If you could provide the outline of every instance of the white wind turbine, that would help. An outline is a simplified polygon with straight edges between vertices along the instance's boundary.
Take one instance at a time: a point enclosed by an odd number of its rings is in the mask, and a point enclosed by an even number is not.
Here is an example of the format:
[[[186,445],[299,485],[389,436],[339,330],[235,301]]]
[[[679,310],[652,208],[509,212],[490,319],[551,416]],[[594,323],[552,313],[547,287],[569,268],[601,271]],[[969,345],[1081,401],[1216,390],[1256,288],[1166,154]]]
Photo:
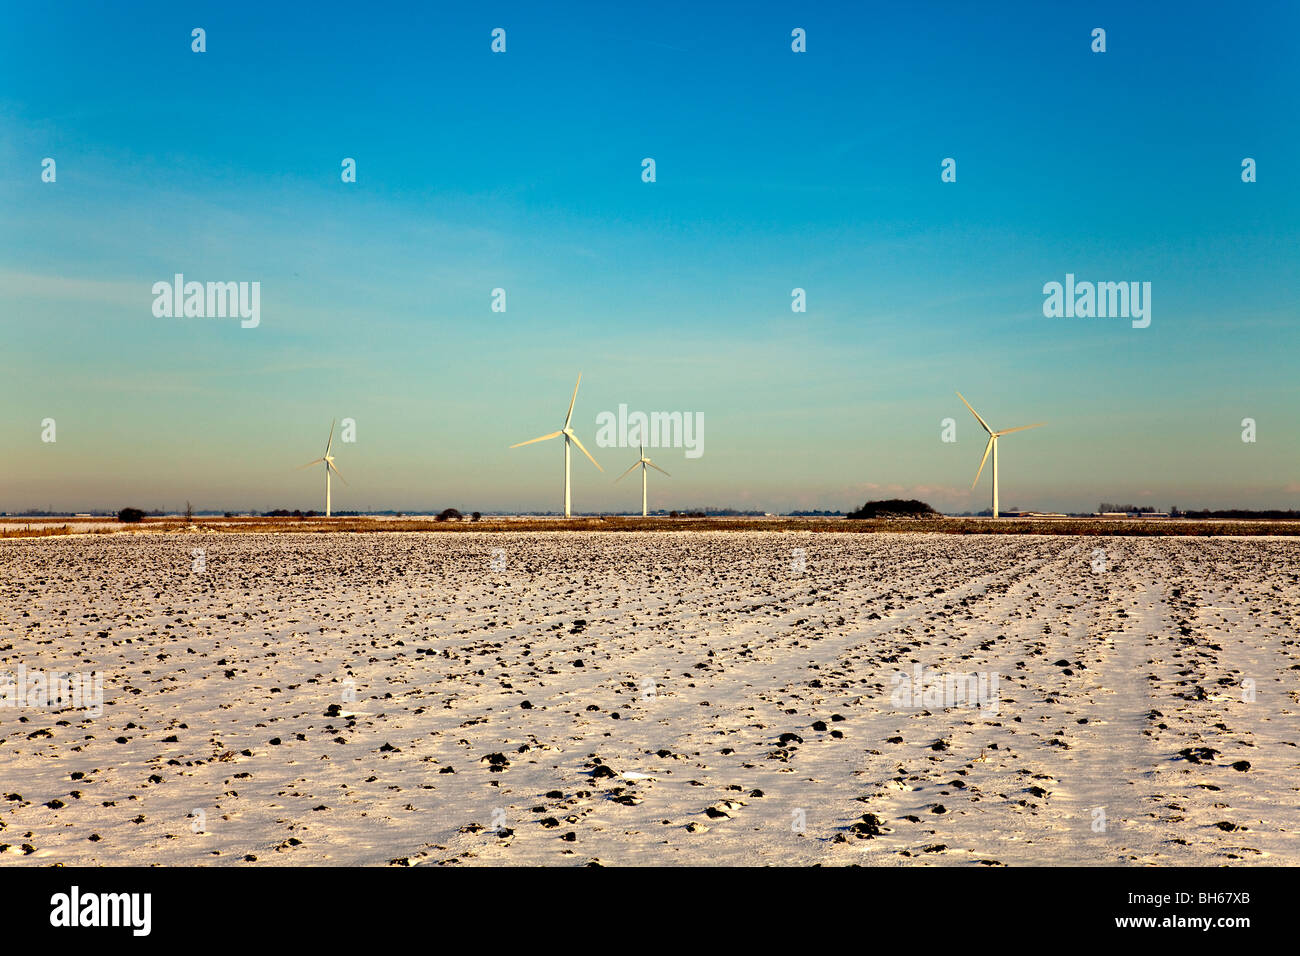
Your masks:
[[[640,457],[635,463],[615,480],[615,484],[640,465],[642,472],[642,517],[648,516],[647,503],[647,466],[659,471],[667,476],[671,477],[665,470],[656,465],[649,459],[644,456],[644,448],[643,443],[640,447]]]
[[[563,490],[564,514],[566,518],[571,516],[570,442],[574,443],[602,473],[601,467],[582,444],[570,427],[573,409],[581,379],[581,373],[579,373],[564,425],[561,430],[510,446],[514,448],[563,436],[564,440],[564,486]]]
[[[993,431],[958,391],[958,396],[975,417],[990,436],[976,476],[972,484],[972,490],[981,476],[984,465],[988,458],[991,450],[993,456],[992,477],[992,515],[995,519],[999,516],[997,439],[1001,436],[1018,431],[1039,427],[1047,423],[1038,423],[997,431]]]
[[[335,459],[330,453],[332,448],[332,435],[335,423],[332,419],[327,446],[324,455],[320,458],[301,466],[297,470],[301,470],[321,463],[325,463],[325,478],[326,500],[325,515],[328,519],[331,515],[331,471],[347,484],[334,463]]]

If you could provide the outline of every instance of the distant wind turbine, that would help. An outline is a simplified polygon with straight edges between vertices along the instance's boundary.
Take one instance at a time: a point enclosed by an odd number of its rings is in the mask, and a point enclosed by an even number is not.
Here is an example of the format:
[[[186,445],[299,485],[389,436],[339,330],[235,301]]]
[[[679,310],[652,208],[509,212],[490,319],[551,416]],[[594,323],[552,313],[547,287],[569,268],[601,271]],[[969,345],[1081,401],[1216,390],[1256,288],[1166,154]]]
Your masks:
[[[958,391],[958,396],[975,417],[990,436],[976,476],[972,484],[972,490],[976,485],[991,451],[993,456],[992,475],[992,516],[996,519],[999,515],[998,482],[998,464],[997,441],[1000,436],[1015,432],[1033,428],[1040,427],[1047,423],[1038,423],[997,431],[993,431]]]
[[[301,466],[297,470],[301,470],[321,463],[325,463],[325,474],[326,480],[325,484],[326,494],[325,515],[328,519],[331,515],[331,471],[339,476],[341,480],[347,483],[335,465],[335,458],[330,454],[332,447],[332,437],[335,421],[332,420],[327,446],[324,455],[320,458]]]
[[[565,441],[564,448],[564,484],[563,489],[564,517],[571,517],[571,485],[570,470],[571,442],[579,448],[599,470],[603,472],[601,467],[582,444],[570,426],[574,406],[581,379],[581,373],[579,373],[564,425],[561,430],[510,446],[514,448],[563,436]]]
[[[643,443],[640,447],[640,457],[635,463],[615,480],[615,484],[640,465],[642,472],[642,517],[648,516],[647,503],[647,466],[659,471],[667,476],[671,477],[668,473],[644,456],[644,448]]]

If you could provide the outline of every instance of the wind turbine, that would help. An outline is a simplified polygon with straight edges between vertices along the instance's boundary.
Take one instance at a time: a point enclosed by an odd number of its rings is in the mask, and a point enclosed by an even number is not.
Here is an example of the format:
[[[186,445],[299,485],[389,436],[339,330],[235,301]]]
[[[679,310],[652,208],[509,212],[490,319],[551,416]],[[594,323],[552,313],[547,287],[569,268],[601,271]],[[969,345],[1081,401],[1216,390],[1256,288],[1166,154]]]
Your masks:
[[[1047,423],[1038,423],[997,431],[993,431],[958,391],[958,396],[975,417],[990,436],[975,479],[972,484],[972,490],[978,482],[984,466],[992,450],[993,461],[992,472],[992,516],[996,519],[999,515],[998,488],[998,464],[997,441],[1000,436],[1015,432],[1042,426]]]
[[[331,471],[347,484],[334,463],[335,459],[330,453],[332,448],[332,437],[335,421],[332,420],[329,436],[324,455],[320,458],[301,466],[297,470],[301,470],[324,462],[325,466],[326,509],[324,514],[327,518],[331,516]]]
[[[563,436],[564,440],[564,485],[563,489],[564,515],[567,518],[571,516],[570,442],[574,443],[592,462],[598,469],[603,472],[601,467],[582,444],[570,426],[574,406],[581,379],[581,373],[579,373],[564,425],[561,430],[510,446],[514,448]]]
[[[646,467],[649,466],[671,478],[668,473],[644,456],[644,448],[643,443],[640,447],[640,457],[634,464],[616,479],[615,484],[639,465],[642,471],[642,502],[643,508],[642,517],[648,516],[647,505],[647,474]]]

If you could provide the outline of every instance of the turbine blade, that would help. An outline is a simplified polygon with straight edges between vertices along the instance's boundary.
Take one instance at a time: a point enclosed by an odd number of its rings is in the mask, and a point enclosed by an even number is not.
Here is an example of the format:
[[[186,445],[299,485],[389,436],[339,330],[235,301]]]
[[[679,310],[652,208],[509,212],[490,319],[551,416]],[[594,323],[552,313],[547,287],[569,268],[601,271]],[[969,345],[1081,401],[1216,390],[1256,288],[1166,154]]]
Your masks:
[[[569,427],[578,389],[581,379],[581,373],[579,373],[571,401],[566,418],[564,426],[565,430]]]
[[[973,489],[977,484],[990,452],[997,437],[991,434],[985,449],[983,457],[976,475],[971,487]]]
[[[335,465],[331,461],[326,465],[345,484],[350,484],[343,477]]]
[[[1007,429],[1001,430],[995,434],[999,436],[1019,431],[1040,427],[1047,423],[1035,423],[1035,424]]]
[[[322,457],[312,461],[308,463],[297,467],[293,470],[302,470],[306,468],[311,467],[326,460]]]
[[[615,479],[615,483],[621,480],[622,477],[624,477],[635,469],[642,462],[636,462],[617,478]]]
[[[956,392],[956,394],[977,419],[987,432],[992,435],[993,431],[965,399],[960,392]]]
[[[332,435],[335,425],[336,421],[332,419],[331,426],[329,436],[327,443],[327,447],[325,453],[326,456],[328,456],[332,447]]]
[[[570,436],[574,442],[579,448],[599,470],[603,472],[603,468],[596,461],[582,444],[575,434],[570,433]]]
[[[521,447],[525,445],[551,439],[559,436],[564,432],[560,431],[557,431],[546,435],[513,445],[509,446],[511,448]]]
[[[671,477],[666,471],[658,466],[647,460],[646,463],[650,467],[662,473],[666,476]]]

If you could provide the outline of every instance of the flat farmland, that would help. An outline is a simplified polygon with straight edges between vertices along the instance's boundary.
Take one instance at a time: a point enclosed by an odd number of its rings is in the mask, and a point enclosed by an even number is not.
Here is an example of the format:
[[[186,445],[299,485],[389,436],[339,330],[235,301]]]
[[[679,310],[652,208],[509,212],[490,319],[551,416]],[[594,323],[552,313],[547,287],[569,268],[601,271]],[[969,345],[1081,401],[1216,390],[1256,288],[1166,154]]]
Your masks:
[[[798,531],[472,532],[450,534],[146,533],[0,541],[0,675],[101,674],[103,706],[51,706],[11,679],[0,718],[0,865],[100,864],[229,865],[719,864],[752,865],[1300,864],[1300,541],[1285,538],[891,534],[822,534]],[[983,679],[981,700],[951,698],[966,677]]]

